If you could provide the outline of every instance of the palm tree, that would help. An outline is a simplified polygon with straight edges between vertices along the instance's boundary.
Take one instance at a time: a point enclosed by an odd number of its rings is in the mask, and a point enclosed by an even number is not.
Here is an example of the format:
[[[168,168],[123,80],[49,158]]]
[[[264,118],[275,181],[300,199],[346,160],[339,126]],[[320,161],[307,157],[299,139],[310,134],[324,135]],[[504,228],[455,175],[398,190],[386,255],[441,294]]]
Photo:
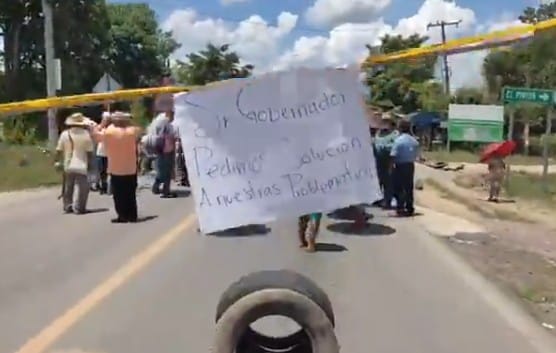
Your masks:
[[[250,76],[254,68],[253,65],[244,65],[240,64],[240,59],[237,53],[229,51],[229,45],[227,44],[218,47],[212,44],[208,44],[206,48],[196,53],[192,53],[187,55],[188,62],[178,62],[176,70],[176,75],[179,81],[186,84],[195,85],[204,85],[211,82],[232,78],[242,78]]]

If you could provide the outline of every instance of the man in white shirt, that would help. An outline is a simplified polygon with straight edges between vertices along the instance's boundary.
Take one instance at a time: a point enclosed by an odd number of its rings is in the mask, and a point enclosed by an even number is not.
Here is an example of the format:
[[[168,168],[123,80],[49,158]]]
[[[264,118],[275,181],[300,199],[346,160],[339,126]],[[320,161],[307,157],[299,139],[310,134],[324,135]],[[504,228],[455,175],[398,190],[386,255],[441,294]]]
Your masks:
[[[87,127],[91,121],[80,113],[75,113],[66,118],[65,125],[69,128],[62,132],[59,138],[57,146],[57,160],[63,158],[63,170],[64,174],[63,183],[63,206],[64,212],[69,213],[84,214],[86,209],[89,191],[88,172],[91,165],[93,154],[94,144]],[[76,185],[78,189],[76,202],[74,204],[74,192]]]
[[[160,194],[162,198],[173,198],[177,197],[176,193],[171,192],[170,186],[174,169],[175,155],[176,134],[173,128],[172,122],[174,118],[174,112],[170,110],[165,112],[158,114],[147,129],[147,134],[151,136],[161,136],[163,141],[159,151],[156,154],[156,175],[155,180],[152,186],[152,192],[157,195]]]
[[[108,184],[107,179],[108,181],[107,167],[108,163],[105,151],[104,144],[101,140],[97,145],[96,152],[96,162],[98,173],[98,184],[97,186],[100,194],[106,194],[108,191]],[[106,109],[102,114],[102,120],[110,118],[109,104],[105,109]]]

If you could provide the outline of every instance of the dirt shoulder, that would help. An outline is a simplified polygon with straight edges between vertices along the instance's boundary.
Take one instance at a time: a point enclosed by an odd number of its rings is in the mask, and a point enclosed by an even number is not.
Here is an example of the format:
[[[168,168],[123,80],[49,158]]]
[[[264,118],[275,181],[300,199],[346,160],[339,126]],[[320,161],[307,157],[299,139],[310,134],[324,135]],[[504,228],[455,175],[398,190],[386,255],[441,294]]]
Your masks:
[[[441,237],[455,252],[459,254],[477,270],[498,285],[501,289],[521,302],[542,326],[556,335],[556,220],[553,211],[539,203],[518,199],[512,202],[494,204],[484,201],[485,195],[480,188],[464,188],[455,184],[454,179],[465,174],[423,169],[429,167],[419,166],[417,170],[417,178],[426,179],[423,190],[416,191],[416,202],[420,205],[433,210],[435,221],[444,218],[445,225],[439,230],[430,229],[430,224],[424,216],[421,222],[429,223],[429,231]],[[456,224],[456,218],[463,219]],[[434,215],[437,211],[442,217]]]

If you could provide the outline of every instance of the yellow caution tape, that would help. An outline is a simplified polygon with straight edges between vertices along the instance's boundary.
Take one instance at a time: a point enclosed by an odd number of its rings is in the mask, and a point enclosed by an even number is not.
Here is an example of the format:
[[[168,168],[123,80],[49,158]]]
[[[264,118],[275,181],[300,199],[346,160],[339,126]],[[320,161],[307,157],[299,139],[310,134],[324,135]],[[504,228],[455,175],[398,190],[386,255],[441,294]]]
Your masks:
[[[140,97],[153,95],[166,94],[171,94],[190,91],[193,87],[156,87],[154,88],[129,89],[103,93],[96,93],[66,96],[54,97],[0,104],[0,115],[3,115],[45,110],[52,108],[65,108],[79,106],[99,104],[111,101],[122,101],[136,99]]]
[[[556,18],[533,25],[525,25],[513,27],[505,30],[467,37],[448,41],[444,44],[425,46],[387,54],[370,56],[362,64],[363,68],[395,61],[404,60],[435,54],[476,50],[488,47],[506,46],[513,41],[519,41],[532,36],[537,32],[556,27]],[[52,108],[63,108],[88,105],[99,104],[109,101],[120,101],[131,100],[146,96],[164,94],[170,94],[195,90],[202,87],[197,86],[193,87],[163,87],[121,90],[112,92],[55,97],[0,104],[0,115],[17,114],[26,112],[46,110]]]
[[[496,31],[485,34],[476,35],[448,41],[444,44],[431,45],[397,52],[389,54],[371,56],[366,59],[362,66],[367,67],[378,64],[384,64],[390,62],[419,57],[433,54],[448,53],[459,50],[461,52],[468,46],[469,51],[476,50],[478,45],[482,50],[486,47],[493,47],[506,45],[510,42],[515,41],[519,41],[532,36],[538,32],[556,27],[556,19],[549,20],[540,22],[536,25],[526,24],[499,31]]]

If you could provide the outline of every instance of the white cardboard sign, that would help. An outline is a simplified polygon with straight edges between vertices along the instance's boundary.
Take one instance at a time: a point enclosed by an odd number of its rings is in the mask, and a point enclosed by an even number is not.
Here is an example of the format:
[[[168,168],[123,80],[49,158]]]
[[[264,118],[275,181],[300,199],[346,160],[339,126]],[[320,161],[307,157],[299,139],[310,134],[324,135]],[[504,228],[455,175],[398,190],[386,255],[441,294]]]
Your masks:
[[[201,230],[208,233],[248,224],[264,224],[283,217],[294,217],[312,212],[323,212],[360,203],[371,203],[381,198],[368,125],[363,108],[356,70],[298,69],[286,72],[269,74],[256,78],[230,81],[201,90],[175,95],[175,114],[181,136]]]

